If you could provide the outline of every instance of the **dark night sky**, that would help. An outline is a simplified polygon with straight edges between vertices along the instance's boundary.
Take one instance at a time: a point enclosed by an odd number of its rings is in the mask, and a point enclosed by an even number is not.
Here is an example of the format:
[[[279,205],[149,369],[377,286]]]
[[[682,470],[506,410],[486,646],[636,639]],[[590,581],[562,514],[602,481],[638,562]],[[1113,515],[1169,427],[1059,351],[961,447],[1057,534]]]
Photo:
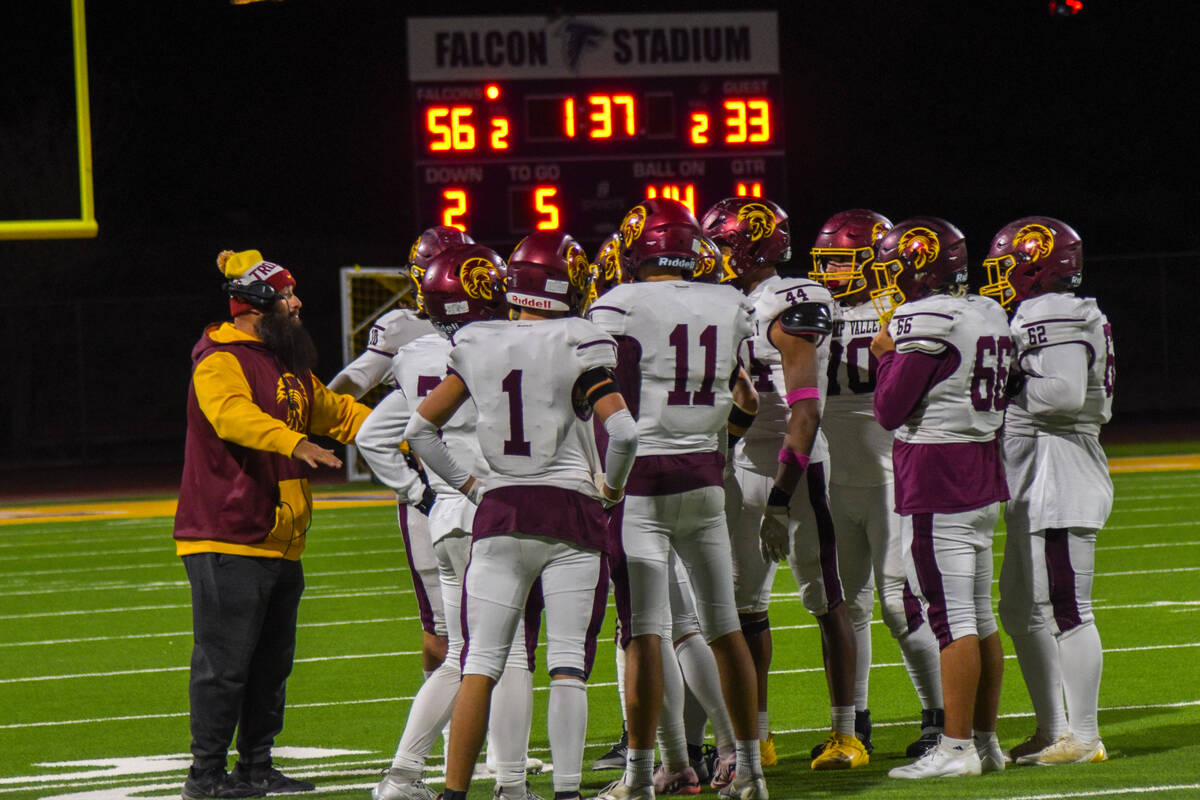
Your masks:
[[[43,329],[47,321],[28,314],[29,298],[125,302],[144,310],[146,297],[183,298],[207,311],[176,314],[158,307],[149,316],[173,331],[153,339],[150,355],[186,371],[186,352],[205,320],[223,314],[213,257],[222,247],[257,248],[297,272],[308,320],[327,356],[325,378],[336,369],[337,265],[401,263],[415,232],[434,221],[412,219],[404,14],[442,14],[452,4],[385,0],[290,0],[235,7],[222,0],[92,0],[87,11],[98,239],[78,241],[0,242],[0,266],[6,278],[7,335]],[[845,207],[872,206],[896,220],[924,213],[947,217],[965,230],[973,261],[980,259],[994,231],[1015,217],[1036,213],[1061,217],[1080,229],[1088,255],[1200,250],[1200,177],[1195,152],[1200,136],[1200,104],[1195,100],[1200,3],[1085,0],[1084,13],[1070,20],[1051,18],[1045,0],[798,0],[794,3],[710,2],[659,5],[614,1],[503,6],[509,13],[577,13],[775,8],[779,11],[789,170],[789,210],[799,253],[824,218]],[[0,30],[0,219],[31,215],[29,209],[75,209],[67,2],[44,1],[26,5],[21,24]],[[453,4],[455,13],[489,14],[498,7],[474,2]],[[30,422],[9,414],[14,430]]]

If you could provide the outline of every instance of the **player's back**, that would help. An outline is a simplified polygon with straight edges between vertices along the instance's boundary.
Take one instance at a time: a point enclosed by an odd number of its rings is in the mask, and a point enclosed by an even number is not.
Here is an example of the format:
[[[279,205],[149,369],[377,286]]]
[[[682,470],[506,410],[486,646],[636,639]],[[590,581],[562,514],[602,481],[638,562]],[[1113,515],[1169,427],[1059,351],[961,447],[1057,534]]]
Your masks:
[[[472,323],[455,334],[448,367],[464,381],[478,411],[477,433],[482,452],[493,472],[487,486],[514,485],[549,485],[594,494],[592,475],[600,469],[591,427],[582,423],[571,394],[580,375],[593,368],[616,366],[616,353],[614,340],[589,322],[574,317],[538,321],[492,321]]]
[[[718,432],[726,422],[732,402],[730,380],[737,367],[738,346],[751,333],[750,307],[741,293],[728,286],[669,280],[620,285],[607,292],[589,312],[589,318],[605,331],[630,343],[640,372],[640,387],[621,386],[632,406],[638,409],[639,456],[703,452],[717,449]]]
[[[1068,344],[1081,345],[1085,350],[1088,358],[1087,383],[1083,407],[1075,414],[1056,417],[1033,416],[1021,406],[1019,398],[1009,406],[1006,418],[1006,432],[1031,435],[1037,432],[1098,434],[1100,426],[1110,420],[1115,378],[1115,359],[1111,326],[1093,298],[1080,298],[1068,293],[1049,293],[1025,300],[1018,307],[1011,322],[1011,331],[1018,349],[1018,361],[1042,348]]]
[[[392,373],[399,390],[404,393],[412,410],[416,409],[424,397],[438,385],[445,376],[452,346],[448,339],[437,333],[431,333],[410,341],[398,350],[392,361]],[[487,463],[483,458],[476,433],[477,416],[474,404],[469,402],[463,404],[441,428],[443,440],[453,456],[473,474],[485,479],[489,472]],[[440,493],[455,493],[456,489],[445,482],[439,475],[430,470],[428,477],[431,488]]]
[[[896,431],[897,440],[914,443],[979,442],[992,440],[1004,420],[1004,410],[1008,403],[1004,390],[1015,351],[1004,309],[993,300],[976,295],[955,296],[938,294],[899,306],[888,327],[898,353],[919,352],[945,354],[945,367],[914,412]]]
[[[831,453],[830,481],[841,485],[860,486],[880,485],[892,481],[892,434],[881,427],[874,417],[873,400],[876,382],[877,358],[870,351],[870,343],[879,330],[879,313],[869,301],[856,306],[839,306],[835,313],[827,374],[827,392],[821,422]]]

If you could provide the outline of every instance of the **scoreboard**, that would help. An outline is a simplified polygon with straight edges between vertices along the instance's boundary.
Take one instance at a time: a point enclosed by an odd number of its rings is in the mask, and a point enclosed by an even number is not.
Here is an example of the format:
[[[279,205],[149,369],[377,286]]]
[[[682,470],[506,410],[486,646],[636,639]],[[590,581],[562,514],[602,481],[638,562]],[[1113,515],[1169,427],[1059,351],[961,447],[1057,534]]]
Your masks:
[[[735,195],[766,196],[785,205],[786,164],[784,155],[776,12],[636,15],[417,18],[408,19],[415,205],[419,227],[440,224],[468,230],[476,239],[499,246],[537,230],[565,230],[590,243],[615,230],[626,210],[647,197],[677,198],[699,215],[716,200]]]

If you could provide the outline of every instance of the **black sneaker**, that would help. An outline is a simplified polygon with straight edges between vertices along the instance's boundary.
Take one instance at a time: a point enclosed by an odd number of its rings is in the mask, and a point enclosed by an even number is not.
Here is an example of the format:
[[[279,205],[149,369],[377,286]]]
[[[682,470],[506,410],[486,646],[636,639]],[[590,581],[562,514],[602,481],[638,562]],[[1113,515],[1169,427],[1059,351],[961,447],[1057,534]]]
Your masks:
[[[314,791],[316,787],[314,783],[288,777],[275,768],[270,761],[265,763],[245,765],[239,761],[230,775],[231,779],[243,781],[260,793],[254,796],[265,794],[285,794]]]
[[[872,726],[869,708],[862,711],[856,711],[855,716],[855,735],[861,741],[866,752],[870,755],[873,751],[872,734]]]
[[[613,769],[624,769],[626,765],[628,749],[628,734],[627,730],[623,724],[622,734],[619,741],[606,752],[594,761],[591,768],[594,771]]]
[[[193,766],[189,771],[181,792],[181,800],[201,800],[233,798],[260,797],[264,795],[263,791],[255,789],[248,784],[226,773],[223,766],[200,770]]]
[[[700,783],[705,784],[711,782],[713,765],[716,759],[716,748],[711,745],[696,745],[688,744],[687,749],[690,766],[695,770]]]
[[[938,745],[939,739],[944,727],[944,710],[939,708],[922,710],[922,727],[920,737],[906,748],[906,755],[910,758],[920,758],[929,750]]]

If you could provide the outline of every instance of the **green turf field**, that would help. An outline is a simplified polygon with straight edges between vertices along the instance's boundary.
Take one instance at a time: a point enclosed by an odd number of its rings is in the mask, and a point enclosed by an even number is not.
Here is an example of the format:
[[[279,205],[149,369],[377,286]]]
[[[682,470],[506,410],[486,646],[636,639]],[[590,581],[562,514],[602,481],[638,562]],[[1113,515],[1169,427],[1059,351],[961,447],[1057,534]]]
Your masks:
[[[1125,473],[1115,477],[1117,505],[1097,550],[1096,606],[1106,657],[1099,723],[1112,760],[1105,764],[1054,768],[1022,768],[977,778],[898,783],[886,777],[916,733],[917,702],[894,644],[881,624],[875,624],[871,699],[876,750],[869,767],[845,773],[813,773],[805,755],[828,729],[828,706],[816,627],[800,605],[790,573],[780,571],[772,610],[775,650],[771,711],[781,762],[766,772],[772,797],[1068,798],[1148,794],[1156,798],[1200,796],[1200,472]],[[135,518],[100,514],[82,521],[0,524],[0,800],[47,797],[98,800],[177,797],[188,764],[187,671],[190,649],[190,606],[186,577],[172,546],[170,517]],[[411,698],[421,682],[420,634],[411,584],[392,510],[385,506],[343,508],[319,507],[304,562],[308,579],[285,729],[277,744],[277,761],[287,772],[314,780],[322,797],[363,799],[392,755]],[[587,766],[620,731],[609,616],[591,684]],[[1006,748],[1033,731],[1030,706],[1009,642],[999,733]],[[544,688],[536,693],[531,753],[548,760]],[[618,773],[585,773],[585,796]],[[533,790],[552,797],[549,775],[533,776]],[[477,780],[471,798],[487,800],[492,784]],[[442,761],[435,755],[429,772],[436,789]]]

